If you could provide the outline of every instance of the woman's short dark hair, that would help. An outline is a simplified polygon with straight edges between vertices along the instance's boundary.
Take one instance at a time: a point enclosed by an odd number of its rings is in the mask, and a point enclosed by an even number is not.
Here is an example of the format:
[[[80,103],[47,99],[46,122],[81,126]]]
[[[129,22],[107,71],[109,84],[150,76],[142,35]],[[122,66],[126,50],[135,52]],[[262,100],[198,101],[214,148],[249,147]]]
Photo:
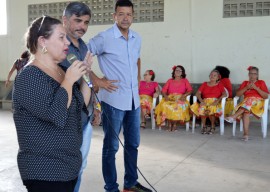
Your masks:
[[[220,76],[221,74],[221,79],[224,78],[229,78],[230,72],[230,71],[227,67],[223,66],[216,66],[214,70],[215,70],[219,71]]]
[[[150,76],[151,74],[151,81],[154,81],[155,77],[155,72],[152,70],[147,70],[149,74]]]
[[[115,13],[117,11],[117,7],[132,7],[132,11],[134,11],[134,7],[132,2],[129,0],[118,0],[115,5]]]
[[[21,58],[25,59],[30,57],[30,54],[28,50],[27,50],[23,52],[20,57]]]
[[[183,66],[179,65],[177,65],[177,66],[173,68],[172,77],[174,80],[175,78],[175,72],[176,68],[181,68],[182,72],[181,76],[182,78],[186,78],[185,68]]]
[[[77,16],[78,17],[86,15],[89,15],[91,19],[91,11],[89,7],[84,3],[80,2],[72,2],[68,4],[63,13],[63,16],[67,16],[65,17],[70,18],[73,14]]]
[[[38,44],[38,39],[41,35],[42,36],[46,39],[47,39],[51,36],[56,25],[62,24],[60,20],[47,16],[43,16],[34,20],[30,26],[29,27],[25,35],[26,41],[26,47],[29,49],[30,53],[34,54],[37,52]]]

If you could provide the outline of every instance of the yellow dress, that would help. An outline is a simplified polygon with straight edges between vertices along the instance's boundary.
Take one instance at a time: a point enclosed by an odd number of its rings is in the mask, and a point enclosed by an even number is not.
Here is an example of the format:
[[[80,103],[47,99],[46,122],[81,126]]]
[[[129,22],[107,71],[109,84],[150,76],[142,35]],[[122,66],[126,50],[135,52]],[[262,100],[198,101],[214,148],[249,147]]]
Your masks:
[[[163,125],[165,122],[165,120],[169,120],[170,121],[183,123],[184,122],[188,122],[190,119],[189,109],[190,105],[188,101],[180,101],[179,99],[181,96],[181,94],[174,94],[168,96],[168,100],[166,101],[165,101],[164,97],[155,109],[155,111],[156,121],[158,126]]]
[[[234,108],[233,99],[232,98],[228,98],[226,99],[225,108],[225,112],[224,113],[225,117],[231,116],[233,114]]]
[[[245,111],[245,113],[249,113],[253,115],[258,118],[262,117],[262,116],[264,112],[264,99],[257,97],[246,97],[243,101],[238,104],[234,111],[234,113],[240,108],[244,109]],[[242,117],[243,116],[238,116],[237,119],[241,119]]]
[[[153,98],[151,96],[147,95],[140,95],[140,104],[142,109],[146,109],[148,115],[149,113],[150,115],[150,112],[152,108]]]
[[[222,115],[222,111],[221,102],[217,105],[212,106],[211,104],[215,102],[218,99],[216,98],[207,98],[202,100],[207,104],[203,106],[202,106],[197,102],[193,104],[192,104],[190,108],[193,113],[198,117],[203,117],[214,116],[218,117]]]

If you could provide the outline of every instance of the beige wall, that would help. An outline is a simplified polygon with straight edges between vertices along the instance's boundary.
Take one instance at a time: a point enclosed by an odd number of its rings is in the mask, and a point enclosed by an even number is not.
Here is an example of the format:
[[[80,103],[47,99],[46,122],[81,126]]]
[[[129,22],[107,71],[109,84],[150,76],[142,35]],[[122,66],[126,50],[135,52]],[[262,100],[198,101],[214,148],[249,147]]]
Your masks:
[[[247,67],[250,65],[258,66],[260,70],[260,78],[265,80],[270,87],[269,68],[270,55],[268,52],[270,45],[270,17],[253,17],[225,19],[222,18],[222,12],[223,0],[208,0],[206,1],[194,0],[192,4],[192,33],[193,41],[192,46],[193,54],[192,54],[194,70],[193,81],[198,82],[202,79],[201,74],[206,74],[214,65],[223,65],[228,66],[231,70],[231,78],[233,82],[240,83],[247,78]],[[209,6],[210,2],[212,6]],[[196,68],[200,70],[195,70]]]
[[[188,79],[192,82],[197,83],[208,80],[209,71],[217,65],[225,65],[231,69],[231,78],[233,83],[240,83],[247,78],[247,73],[246,68],[250,65],[258,66],[260,69],[260,78],[265,80],[270,87],[269,67],[270,55],[268,52],[270,45],[270,17],[227,18],[223,20],[222,15],[223,0],[165,0],[165,13],[164,22],[133,24],[131,28],[141,34],[143,40],[141,56],[142,60],[142,73],[147,69],[152,69],[156,71],[157,76],[156,80],[160,82],[165,82],[171,75],[171,66],[181,64],[186,68]],[[23,35],[27,26],[27,5],[35,3],[37,1],[29,0],[8,0],[8,35],[0,37],[0,61],[1,65],[0,76],[0,80],[5,80],[9,69],[14,61],[20,54],[23,49]],[[112,25],[105,25],[103,26],[90,26],[83,40],[88,41],[89,38]],[[99,71],[96,62],[95,62],[94,70]],[[55,2],[54,1],[40,1],[37,3],[46,2]]]

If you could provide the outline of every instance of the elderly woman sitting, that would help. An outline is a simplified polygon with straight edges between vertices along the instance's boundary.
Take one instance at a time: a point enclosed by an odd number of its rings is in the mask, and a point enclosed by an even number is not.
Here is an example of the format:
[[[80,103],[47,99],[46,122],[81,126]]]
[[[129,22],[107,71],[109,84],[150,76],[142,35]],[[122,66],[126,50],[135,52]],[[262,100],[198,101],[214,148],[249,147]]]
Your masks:
[[[221,101],[223,97],[226,97],[226,92],[224,88],[223,84],[219,83],[220,78],[220,74],[217,70],[213,70],[210,74],[209,77],[210,81],[206,82],[203,83],[195,94],[200,102],[200,104],[196,102],[190,107],[192,112],[198,117],[201,117],[203,127],[202,128],[201,133],[204,134],[213,134],[215,131],[215,119],[221,115],[222,115]],[[206,119],[208,116],[211,122],[211,127],[208,131],[207,129],[206,124]]]
[[[153,96],[154,98],[158,97],[158,96],[160,92],[158,83],[154,81],[155,77],[155,74],[153,70],[147,70],[144,74],[144,81],[142,81],[140,82],[139,93],[140,97],[141,115],[141,128],[145,128],[146,124],[146,118],[149,118],[150,116],[150,112],[152,108]]]
[[[165,125],[165,121],[167,120],[169,124],[168,132],[169,131],[177,131],[176,126],[177,122],[184,123],[184,122],[188,122],[190,120],[189,109],[189,103],[186,99],[186,97],[192,93],[192,88],[189,82],[186,78],[185,70],[183,66],[178,65],[173,67],[172,78],[167,81],[162,90],[163,99],[161,101],[155,110],[156,120],[158,126],[160,127]]]
[[[264,112],[264,99],[268,99],[268,93],[269,93],[266,85],[264,81],[262,80],[258,80],[259,73],[259,69],[257,67],[251,66],[248,69],[249,80],[242,83],[236,94],[236,96],[240,96],[244,95],[244,100],[234,109],[235,113],[231,116],[230,116],[224,119],[231,123],[236,119],[242,119],[243,123],[244,131],[242,140],[246,141],[250,138],[248,138],[249,134],[249,126],[250,122],[249,118],[250,114],[252,114],[256,117],[260,118]]]

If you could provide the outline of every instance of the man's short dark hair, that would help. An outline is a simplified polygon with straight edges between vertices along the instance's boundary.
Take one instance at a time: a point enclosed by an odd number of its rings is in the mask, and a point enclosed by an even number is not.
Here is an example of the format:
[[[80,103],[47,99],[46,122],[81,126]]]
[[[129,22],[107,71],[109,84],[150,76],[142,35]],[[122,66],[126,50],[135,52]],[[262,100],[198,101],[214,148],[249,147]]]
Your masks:
[[[85,4],[81,2],[72,2],[68,4],[63,13],[63,16],[65,16],[69,18],[74,14],[75,15],[78,17],[86,15],[89,15],[91,19],[91,11],[89,7]]]
[[[129,0],[118,0],[115,5],[115,11],[116,13],[117,7],[132,7],[133,12],[134,11],[134,7],[132,2]]]

